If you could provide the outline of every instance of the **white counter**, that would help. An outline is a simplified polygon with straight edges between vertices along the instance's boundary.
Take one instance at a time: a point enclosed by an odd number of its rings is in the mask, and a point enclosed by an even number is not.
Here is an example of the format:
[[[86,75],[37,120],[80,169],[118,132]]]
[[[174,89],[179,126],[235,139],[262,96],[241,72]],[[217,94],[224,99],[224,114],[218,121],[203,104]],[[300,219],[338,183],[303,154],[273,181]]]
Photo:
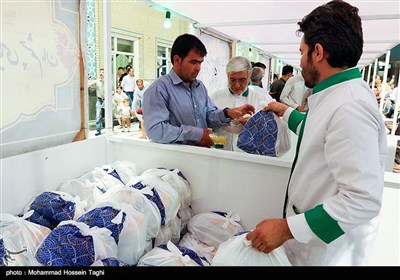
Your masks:
[[[241,224],[249,231],[260,221],[266,218],[281,217],[284,198],[292,160],[285,158],[273,158],[184,145],[158,144],[146,140],[117,136],[112,136],[108,138],[104,135],[86,140],[7,158],[0,160],[1,173],[0,182],[0,211],[18,215],[33,197],[44,190],[53,190],[66,180],[76,178],[97,166],[119,160],[128,160],[136,163],[139,174],[148,168],[163,167],[171,169],[178,167],[187,178],[192,188],[192,207],[196,213],[213,210],[227,211],[234,210],[241,218]],[[385,184],[381,214],[381,227],[371,265],[400,265],[399,227],[400,215],[399,207],[400,195],[400,174],[386,172],[385,177]]]

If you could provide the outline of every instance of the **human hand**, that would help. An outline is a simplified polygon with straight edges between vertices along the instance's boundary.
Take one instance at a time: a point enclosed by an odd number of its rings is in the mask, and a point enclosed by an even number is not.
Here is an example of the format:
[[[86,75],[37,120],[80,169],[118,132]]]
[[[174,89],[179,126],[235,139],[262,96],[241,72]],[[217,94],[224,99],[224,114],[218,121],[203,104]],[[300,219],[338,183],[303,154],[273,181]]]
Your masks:
[[[200,141],[199,146],[207,147],[209,148],[214,145],[214,143],[212,139],[211,139],[209,135],[213,132],[212,131],[206,128],[202,130],[204,131],[203,132],[202,137]]]
[[[245,125],[247,122],[252,116],[249,114],[245,114],[245,115],[237,119],[237,120],[240,124]]]
[[[265,219],[256,225],[256,228],[248,233],[246,236],[247,240],[251,240],[251,246],[256,249],[265,253],[269,253],[275,249],[280,246],[286,241],[293,238],[287,223],[287,219]]]
[[[238,106],[240,107],[229,108],[227,112],[228,116],[233,119],[237,119],[247,114],[251,115],[254,114],[255,110],[255,109],[252,105],[248,104],[244,104],[246,105]]]
[[[275,113],[278,117],[282,117],[285,112],[288,108],[289,106],[285,104],[278,102],[269,102],[267,106],[262,109],[262,111],[271,111]]]
[[[299,106],[295,109],[298,110],[300,112],[306,112],[306,109],[303,108],[305,107]]]

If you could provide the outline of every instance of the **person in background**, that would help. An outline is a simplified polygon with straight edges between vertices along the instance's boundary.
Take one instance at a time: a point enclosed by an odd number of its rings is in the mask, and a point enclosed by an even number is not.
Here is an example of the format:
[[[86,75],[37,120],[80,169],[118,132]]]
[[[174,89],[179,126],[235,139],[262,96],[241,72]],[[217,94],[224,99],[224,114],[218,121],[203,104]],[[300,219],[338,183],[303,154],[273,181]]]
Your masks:
[[[247,58],[240,56],[236,56],[231,59],[226,66],[226,70],[228,82],[228,87],[213,93],[210,96],[216,106],[220,108],[227,107],[234,107],[241,106],[245,104],[250,104],[255,107],[255,111],[259,111],[265,107],[267,103],[273,101],[269,95],[265,95],[261,92],[262,88],[249,86],[250,78],[255,68],[252,69],[251,63]],[[237,147],[237,143],[238,133],[243,130],[243,126],[251,116],[247,115],[229,126],[215,129],[215,132],[219,135],[223,135],[227,136],[227,142],[224,146],[224,150],[239,151],[243,151]],[[261,73],[264,73],[262,68],[256,67],[262,71]]]
[[[118,67],[116,81],[116,85],[117,87],[120,86],[122,79],[123,74],[124,76],[124,68],[122,67]]]
[[[291,77],[293,76],[293,67],[289,65],[285,65],[282,69],[282,74],[281,78],[275,81],[271,84],[270,89],[269,91],[272,98],[279,102],[280,102],[280,96],[283,89],[287,80]]]
[[[257,80],[257,85],[261,88],[263,88],[262,78],[263,78],[265,74],[266,66],[264,63],[260,62],[254,62],[256,63],[252,63],[252,67],[253,69],[256,68],[261,68],[263,70],[263,74],[260,80],[258,82]],[[259,71],[258,69],[257,71]],[[253,82],[253,79],[252,80]]]
[[[300,64],[306,86],[312,89],[312,94],[308,99],[309,110],[305,115],[283,103],[272,102],[263,110],[267,111],[271,110],[288,122],[290,130],[299,134],[297,149],[287,189],[287,194],[284,204],[283,218],[266,219],[257,224],[255,228],[246,235],[254,248],[267,254],[283,244],[290,262],[295,266],[351,266],[368,265],[377,234],[384,181],[384,166],[387,149],[385,127],[373,92],[363,79],[357,66],[363,50],[363,37],[361,21],[357,8],[341,0],[334,0],[318,7],[300,21],[298,32],[303,34],[300,45],[301,60]]]
[[[209,134],[212,132],[207,128],[215,128],[230,125],[231,119],[236,119],[241,117],[246,114],[250,114],[254,113],[254,106],[247,104],[233,108],[218,109],[208,95],[206,87],[201,81],[196,79],[201,69],[201,65],[207,53],[205,46],[196,36],[189,34],[182,34],[175,39],[171,51],[171,60],[173,67],[168,74],[160,77],[149,87],[143,97],[143,117],[145,120],[145,129],[148,136],[151,140],[160,143],[180,143],[207,147],[211,147],[214,143]]]
[[[264,63],[260,62],[256,62],[252,64],[253,69],[255,67],[261,67],[265,72],[266,68],[266,65]]]
[[[95,87],[96,89],[96,94],[97,98],[96,103],[96,131],[95,136],[97,136],[101,135],[102,123],[102,118],[104,107],[105,92],[104,85],[104,70],[102,67],[99,72],[99,78],[93,82],[89,84],[89,88]]]
[[[376,75],[375,78],[375,86],[374,90],[375,94],[378,104],[380,103],[381,97],[385,95],[387,91],[388,92],[392,90],[391,89],[390,87],[387,83],[383,83],[382,81],[382,78],[378,75]]]
[[[264,76],[265,72],[263,68],[256,66],[257,67],[253,67],[251,71],[251,78],[250,76],[251,82],[249,86],[251,88],[252,88],[266,96],[267,99],[271,99],[271,98],[267,89],[263,88],[262,84],[262,80]]]
[[[119,85],[121,85],[123,78],[127,75],[128,75],[130,67],[131,69],[132,67],[129,63],[128,65],[126,65],[125,69],[127,70],[123,73],[122,74],[119,78]]]
[[[123,100],[126,98],[130,99],[129,98],[123,91],[122,86],[118,86],[117,88],[117,92],[113,95],[113,106],[114,117],[118,119],[118,122],[122,129],[122,124],[120,114],[121,105],[123,104]]]
[[[129,98],[125,98],[123,101],[123,103],[120,107],[120,115],[122,128],[122,132],[125,132],[127,129],[127,132],[130,132],[131,122],[131,117],[132,111],[131,113],[131,108],[129,105]]]
[[[142,115],[137,113],[139,108],[143,107],[142,106],[142,103],[143,95],[150,85],[148,82],[145,82],[141,79],[137,79],[136,82],[136,88],[135,88],[133,100],[132,105],[132,110],[136,116],[139,121],[139,128],[141,128]]]
[[[308,108],[307,101],[308,96],[311,94],[311,90],[306,87],[302,73],[301,73],[287,80],[281,93],[280,100],[283,103],[301,112],[305,112]]]
[[[136,85],[136,79],[134,75],[134,69],[129,67],[128,74],[123,77],[121,84],[125,93],[129,98],[129,105],[132,106],[133,99],[133,95]]]
[[[256,66],[257,67],[253,67],[251,71],[251,75],[250,80],[251,78],[251,83],[250,85],[256,86],[262,88],[262,79],[264,76],[264,69]]]
[[[271,82],[274,82],[278,80],[279,79],[277,74],[275,72],[273,75],[273,81]]]

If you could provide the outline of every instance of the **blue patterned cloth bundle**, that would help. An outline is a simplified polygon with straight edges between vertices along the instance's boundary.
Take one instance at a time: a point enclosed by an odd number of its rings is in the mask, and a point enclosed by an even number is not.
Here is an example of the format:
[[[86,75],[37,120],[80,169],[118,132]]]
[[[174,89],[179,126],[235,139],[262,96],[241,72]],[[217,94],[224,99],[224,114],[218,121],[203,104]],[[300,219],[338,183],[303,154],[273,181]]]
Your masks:
[[[103,207],[95,208],[86,213],[79,217],[77,221],[87,224],[90,227],[94,227],[96,226],[100,228],[106,228],[112,232],[112,236],[117,244],[119,243],[119,238],[120,234],[124,227],[124,223],[126,218],[126,213],[122,213],[122,218],[121,222],[117,224],[112,221],[121,211],[116,209],[110,206]]]
[[[34,199],[30,205],[28,210],[34,210],[33,214],[26,219],[32,222],[45,226],[53,230],[60,222],[68,220],[73,220],[75,215],[76,207],[76,202],[74,201],[72,196],[66,193],[58,192],[43,192],[34,198]]]
[[[50,233],[43,241],[37,250],[35,256],[36,260],[41,264],[45,266],[66,266],[70,267],[85,266],[91,266],[95,261],[110,257],[117,258],[117,246],[114,240],[111,236],[111,232],[105,228],[90,228],[84,223],[73,221],[63,221],[54,229]]]
[[[2,237],[0,235],[0,267],[2,266],[6,266],[5,259],[6,261],[6,250],[4,246],[4,242]]]
[[[103,259],[94,263],[92,266],[108,266],[121,267],[130,266],[130,265],[116,258],[106,258],[104,259]]]
[[[251,117],[244,126],[242,131],[238,134],[237,147],[248,153],[276,157],[281,156],[291,149],[290,139],[288,127],[286,123],[278,117],[271,111],[263,112],[265,111],[259,111]]]

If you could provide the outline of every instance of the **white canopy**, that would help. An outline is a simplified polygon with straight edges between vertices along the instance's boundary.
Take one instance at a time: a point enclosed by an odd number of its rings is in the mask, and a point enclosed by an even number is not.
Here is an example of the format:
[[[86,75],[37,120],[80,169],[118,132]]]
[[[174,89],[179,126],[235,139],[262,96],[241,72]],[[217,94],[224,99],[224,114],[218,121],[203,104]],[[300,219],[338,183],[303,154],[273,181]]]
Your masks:
[[[164,0],[152,0],[157,4],[174,13],[184,16],[194,21],[195,27],[208,29],[244,44],[248,44],[266,54],[274,57],[294,66],[299,66],[300,55],[299,50],[300,39],[296,34],[299,21],[316,7],[330,1],[292,0],[278,0],[274,1],[262,0],[255,1],[251,0],[242,1],[232,0],[176,0],[172,1]],[[400,0],[383,0],[379,1],[361,0],[346,1],[359,8],[359,14],[362,19],[364,38],[364,51],[358,66],[363,67],[371,63],[396,45],[400,43]]]

